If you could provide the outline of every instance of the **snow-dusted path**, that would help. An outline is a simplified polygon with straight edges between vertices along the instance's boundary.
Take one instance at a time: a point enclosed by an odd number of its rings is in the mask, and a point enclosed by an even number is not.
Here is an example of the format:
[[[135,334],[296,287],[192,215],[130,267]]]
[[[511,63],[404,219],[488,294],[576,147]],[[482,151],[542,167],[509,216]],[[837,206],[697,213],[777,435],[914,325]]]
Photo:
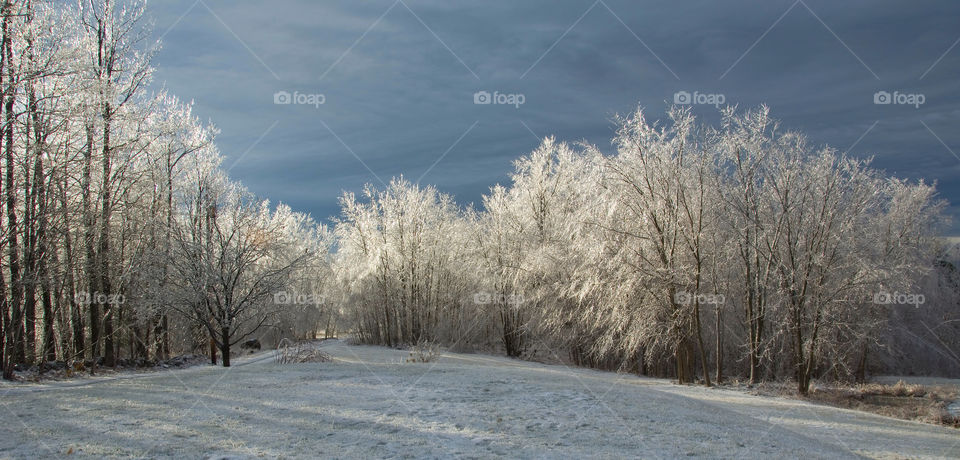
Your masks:
[[[714,458],[960,458],[960,431],[781,399],[750,396],[731,391],[675,386],[666,381],[476,355],[446,354],[439,362],[426,364],[401,363],[408,353],[379,347],[349,346],[333,341],[322,346],[337,362],[280,366],[261,355],[228,370],[206,366],[128,378],[112,378],[85,385],[0,386],[0,458],[61,457],[72,449],[73,457],[206,458],[220,455],[241,458],[411,458],[487,457],[531,458],[709,457]]]

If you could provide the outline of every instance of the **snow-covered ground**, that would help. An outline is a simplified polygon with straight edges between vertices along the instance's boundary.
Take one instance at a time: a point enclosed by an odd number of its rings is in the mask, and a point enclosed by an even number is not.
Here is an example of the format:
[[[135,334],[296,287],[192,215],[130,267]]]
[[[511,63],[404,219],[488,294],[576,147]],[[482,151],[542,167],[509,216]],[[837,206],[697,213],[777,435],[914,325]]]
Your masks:
[[[753,396],[734,391],[672,385],[668,381],[478,355],[448,354],[435,363],[403,363],[408,353],[380,347],[350,346],[331,340],[321,346],[336,359],[335,363],[276,365],[268,352],[241,361],[231,369],[203,366],[182,370],[43,385],[7,385],[0,388],[0,458],[75,457],[202,458],[490,458],[625,458],[697,457],[724,458],[960,458],[960,431],[784,399]]]

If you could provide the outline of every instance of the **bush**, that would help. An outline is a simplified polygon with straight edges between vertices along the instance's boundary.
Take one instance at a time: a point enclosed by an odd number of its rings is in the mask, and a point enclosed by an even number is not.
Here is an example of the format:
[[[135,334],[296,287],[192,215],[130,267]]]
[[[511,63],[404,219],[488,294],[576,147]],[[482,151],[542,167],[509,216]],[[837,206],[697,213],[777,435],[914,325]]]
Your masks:
[[[316,363],[329,362],[333,361],[331,356],[319,350],[316,345],[310,342],[294,342],[285,338],[278,345],[276,356],[276,363],[281,364],[310,363]]]
[[[406,361],[408,362],[423,363],[433,362],[440,357],[441,351],[440,346],[435,343],[428,341],[420,341],[419,343],[411,348],[410,353]]]

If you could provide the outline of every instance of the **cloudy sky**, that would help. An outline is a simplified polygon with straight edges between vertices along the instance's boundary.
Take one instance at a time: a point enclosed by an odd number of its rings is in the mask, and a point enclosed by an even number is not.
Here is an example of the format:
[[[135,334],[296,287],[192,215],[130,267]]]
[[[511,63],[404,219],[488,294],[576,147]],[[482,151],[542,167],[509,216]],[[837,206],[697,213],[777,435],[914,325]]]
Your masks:
[[[874,165],[897,176],[937,182],[955,220],[950,234],[960,235],[960,94],[957,90],[960,56],[960,1],[805,0],[648,2],[621,0],[451,2],[447,0],[295,1],[162,0],[149,3],[148,10],[161,43],[154,84],[195,103],[195,113],[222,129],[218,142],[230,174],[260,196],[285,203],[322,221],[337,213],[337,196],[402,175],[454,195],[462,204],[477,203],[492,184],[505,182],[514,159],[534,149],[544,135],[592,143],[610,152],[614,115],[630,113],[639,105],[658,118],[679,94],[701,102],[720,101],[747,109],[766,103],[786,128],[804,131],[815,145],[829,145],[856,156],[874,157]],[[711,104],[693,105],[700,118],[713,124],[719,116]]]

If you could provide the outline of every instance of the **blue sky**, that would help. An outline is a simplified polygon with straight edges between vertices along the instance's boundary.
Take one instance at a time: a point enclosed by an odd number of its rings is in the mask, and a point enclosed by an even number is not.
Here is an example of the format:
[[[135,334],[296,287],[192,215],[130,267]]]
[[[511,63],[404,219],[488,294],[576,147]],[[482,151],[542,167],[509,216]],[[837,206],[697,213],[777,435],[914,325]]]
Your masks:
[[[897,176],[937,182],[942,197],[951,202],[950,214],[960,222],[960,95],[957,90],[960,61],[960,3],[953,1],[830,1],[814,0],[642,2],[613,0],[452,2],[443,0],[293,1],[163,0],[147,4],[162,46],[155,60],[155,88],[165,87],[182,99],[195,101],[195,113],[222,129],[218,141],[231,175],[262,197],[284,202],[325,222],[337,212],[338,195],[401,175],[455,195],[461,204],[477,203],[492,184],[505,182],[514,159],[534,149],[544,135],[554,135],[563,140],[591,142],[609,153],[615,115],[629,113],[639,105],[658,118],[682,90],[703,100],[721,94],[725,103],[749,109],[765,102],[784,128],[803,131],[815,145],[829,145],[858,157],[874,156],[874,166]],[[523,104],[475,104],[475,94],[483,91],[515,103],[521,94]],[[715,107],[702,103],[693,109],[707,123],[719,119]],[[277,92],[295,93],[302,104],[275,104]],[[896,99],[893,104],[875,104],[879,90]],[[960,223],[955,221],[949,234],[960,235]]]

